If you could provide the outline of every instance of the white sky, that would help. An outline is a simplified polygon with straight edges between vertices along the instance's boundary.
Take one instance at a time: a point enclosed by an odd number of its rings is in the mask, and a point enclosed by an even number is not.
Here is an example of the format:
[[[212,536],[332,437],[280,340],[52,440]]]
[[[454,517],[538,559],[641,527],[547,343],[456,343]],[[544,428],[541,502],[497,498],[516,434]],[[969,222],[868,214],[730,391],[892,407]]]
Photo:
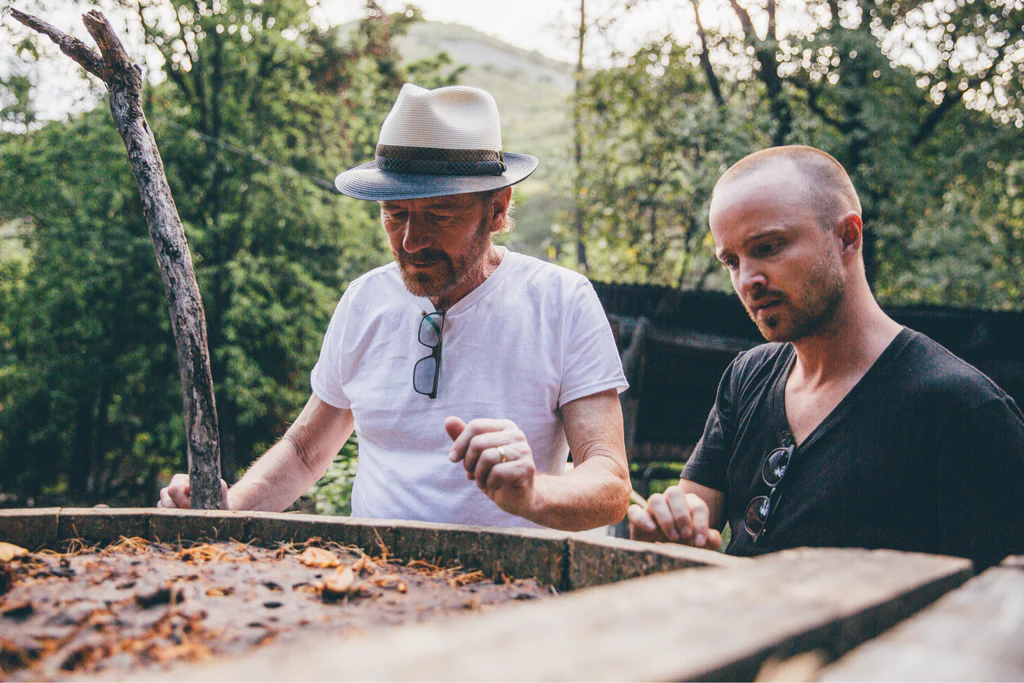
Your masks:
[[[575,34],[579,19],[579,0],[418,0],[417,4],[427,20],[465,24],[517,46],[572,63],[576,60]],[[604,32],[588,32],[588,65],[597,66],[615,50],[630,52],[650,38],[659,37],[671,31],[678,36],[692,35],[692,12],[688,0],[586,0],[588,20],[606,23],[613,7],[620,8],[628,2],[636,6],[627,14],[617,11],[618,19]],[[30,66],[14,57],[12,43],[29,32],[7,15],[0,19],[0,73],[7,74],[12,68],[31,72],[36,85],[35,103],[43,118],[59,118],[70,112],[91,107],[94,100],[79,68],[46,40],[36,41],[43,50],[39,62]],[[82,13],[96,7],[103,10],[118,31],[128,35],[129,51],[132,40],[131,29],[114,0],[0,0],[0,13],[8,5],[22,9],[92,44],[80,20]],[[322,20],[332,25],[357,19],[365,13],[365,0],[306,0],[317,5],[313,11]],[[702,13],[706,23],[711,23],[719,11],[716,5],[726,0],[703,0]],[[385,11],[400,11],[406,4],[405,0],[379,0]]]
[[[576,63],[575,35],[579,20],[580,0],[421,0],[413,3],[422,9],[425,18],[429,20],[469,25],[514,45],[539,52],[563,61]],[[586,0],[588,19],[602,21],[612,14],[611,9],[629,3],[636,6],[625,16],[619,18],[609,32],[615,44],[610,47],[624,50],[637,47],[647,39],[672,31],[680,35],[689,35],[692,22],[692,13],[686,0]],[[363,12],[364,3],[359,0],[321,0],[320,5],[329,22],[334,24],[357,19]],[[399,11],[407,3],[403,0],[384,0],[379,3],[387,11]],[[607,45],[599,44],[594,46],[596,55],[606,51]],[[713,3],[705,3],[706,11],[714,12]]]

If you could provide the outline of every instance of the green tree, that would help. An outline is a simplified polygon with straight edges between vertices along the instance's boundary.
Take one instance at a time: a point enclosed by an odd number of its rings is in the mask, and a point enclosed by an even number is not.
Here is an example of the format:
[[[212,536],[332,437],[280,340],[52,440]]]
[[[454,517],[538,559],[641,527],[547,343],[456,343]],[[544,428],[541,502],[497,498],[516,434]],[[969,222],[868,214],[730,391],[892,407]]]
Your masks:
[[[598,280],[623,279],[634,282],[664,284],[699,289],[719,281],[717,261],[708,246],[707,203],[719,172],[750,150],[766,143],[766,137],[744,107],[720,107],[697,69],[686,60],[686,50],[668,37],[644,47],[622,67],[595,72],[588,79],[583,93],[588,144],[583,167],[583,184],[586,236],[590,244],[588,275]],[[738,104],[751,100],[739,91],[732,98]]]
[[[283,0],[256,4],[241,0],[217,3],[174,2],[176,24],[168,29],[155,20],[146,22],[148,40],[164,55],[170,87],[154,93],[154,109],[168,113],[157,119],[173,129],[195,131],[192,135],[169,137],[165,157],[173,185],[185,189],[178,207],[197,254],[197,274],[206,307],[221,430],[224,470],[229,480],[272,442],[310,394],[307,379],[334,303],[347,280],[382,262],[386,253],[375,216],[362,204],[338,197],[323,180],[354,163],[372,157],[377,130],[406,76],[391,40],[419,16],[413,8],[391,16],[369,2],[367,16],[349,37],[339,29],[322,30],[310,23],[305,1]],[[421,63],[409,69],[428,72]]]
[[[4,472],[4,488],[32,498],[48,493],[122,492],[129,498],[145,492],[170,454],[184,447],[173,347],[165,304],[140,203],[124,155],[124,147],[105,111],[94,111],[68,125],[53,123],[30,135],[5,135],[0,150],[0,172],[6,192],[0,218],[27,221],[28,260],[4,263],[0,291],[4,352],[0,367],[0,465]]]
[[[769,0],[762,6],[733,0],[717,5],[732,12],[733,24],[705,27],[699,10],[714,0],[692,1],[679,6],[695,10],[697,32],[692,42],[678,47],[669,39],[645,47],[612,77],[640,83],[637,87],[618,86],[607,74],[593,74],[594,86],[583,95],[594,125],[593,137],[607,150],[628,150],[614,183],[601,182],[601,152],[590,163],[587,201],[616,210],[633,222],[631,249],[642,233],[635,215],[655,204],[656,188],[670,188],[664,199],[706,216],[707,188],[725,167],[706,166],[696,182],[678,183],[678,166],[705,155],[701,136],[708,136],[722,163],[771,144],[812,144],[833,153],[849,171],[864,203],[867,269],[880,296],[889,303],[922,302],[1021,308],[1018,262],[1020,162],[1024,152],[1024,8],[1003,0],[900,3],[885,1],[786,3]],[[694,241],[675,227],[687,221],[674,218],[663,226],[652,223],[647,241],[668,257],[669,267],[655,261],[611,269],[611,276],[682,286],[699,286],[722,281],[677,277],[680,252],[699,262]],[[664,147],[646,153],[669,160],[667,165],[628,152],[635,147],[653,149],[655,140]],[[630,263],[630,251],[611,250],[606,260]],[[621,197],[622,179],[638,178],[640,187]],[[659,132],[688,126],[691,136],[672,135]]]
[[[304,0],[173,2],[174,20],[167,25],[156,7],[134,5],[146,26],[146,40],[163,54],[166,80],[147,89],[146,106],[191,248],[206,311],[221,427],[226,479],[230,479],[277,439],[309,395],[308,377],[333,307],[349,279],[389,259],[373,207],[337,196],[330,181],[338,171],[372,155],[371,141],[408,73],[429,84],[447,82],[435,74],[443,56],[402,69],[390,40],[419,16],[413,9],[392,16],[369,4],[367,17],[350,37],[312,24]],[[0,291],[0,464],[5,473],[0,489],[25,497],[59,493],[77,501],[108,500],[117,494],[136,502],[152,502],[159,479],[185,467],[180,391],[166,305],[134,181],[105,105],[66,123],[51,123],[23,134],[0,133],[0,183],[5,189],[0,219],[26,226],[28,261],[2,263]]]

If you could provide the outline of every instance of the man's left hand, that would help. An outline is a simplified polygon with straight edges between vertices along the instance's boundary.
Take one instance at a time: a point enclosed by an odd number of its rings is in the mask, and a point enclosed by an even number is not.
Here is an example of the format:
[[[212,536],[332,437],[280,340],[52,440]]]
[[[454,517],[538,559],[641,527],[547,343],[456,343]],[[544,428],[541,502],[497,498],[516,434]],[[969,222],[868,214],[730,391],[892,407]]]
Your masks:
[[[444,426],[454,443],[449,455],[452,462],[462,462],[468,479],[475,480],[479,488],[502,509],[512,514],[530,518],[536,501],[534,484],[536,469],[531,449],[524,434],[513,421],[505,419],[474,419],[467,424],[457,417],[447,417]]]

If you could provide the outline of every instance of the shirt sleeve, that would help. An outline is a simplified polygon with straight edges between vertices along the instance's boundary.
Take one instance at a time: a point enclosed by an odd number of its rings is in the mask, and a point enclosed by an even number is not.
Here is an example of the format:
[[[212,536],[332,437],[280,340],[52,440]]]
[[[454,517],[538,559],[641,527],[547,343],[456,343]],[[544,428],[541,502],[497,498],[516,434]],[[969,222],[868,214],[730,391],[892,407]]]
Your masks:
[[[325,402],[336,408],[349,409],[351,404],[342,387],[342,365],[343,359],[342,346],[350,304],[350,287],[340,301],[332,317],[322,345],[318,361],[311,373],[311,386],[313,393]]]
[[[1024,554],[1024,524],[1021,520],[1021,503],[1024,499],[1024,418],[1012,399],[1004,396],[987,401],[974,409],[962,411],[950,420],[951,432],[936,465],[940,467],[939,535],[943,553],[972,558],[976,572],[1000,562],[1009,555]]]
[[[620,393],[628,388],[613,334],[605,312],[591,283],[584,279],[573,293],[567,318],[564,323],[567,327],[563,339],[563,359],[561,383],[558,401],[559,408],[570,401],[614,388]]]
[[[735,431],[735,415],[734,402],[737,398],[733,381],[737,363],[742,357],[742,353],[727,368],[719,384],[715,402],[708,417],[703,434],[687,462],[682,478],[718,491],[725,491],[727,486],[727,470],[734,449]]]

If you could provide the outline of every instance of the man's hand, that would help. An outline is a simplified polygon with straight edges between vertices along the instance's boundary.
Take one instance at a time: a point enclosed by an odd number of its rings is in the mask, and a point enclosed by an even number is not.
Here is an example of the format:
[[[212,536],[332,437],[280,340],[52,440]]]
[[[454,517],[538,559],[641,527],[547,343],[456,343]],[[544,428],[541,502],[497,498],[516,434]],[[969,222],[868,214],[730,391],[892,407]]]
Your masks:
[[[529,518],[536,502],[534,483],[536,469],[531,449],[524,434],[513,421],[502,419],[475,419],[467,424],[457,417],[450,417],[445,420],[445,429],[454,442],[449,455],[452,462],[462,462],[468,479],[475,480],[479,488],[503,510],[512,514]]]
[[[631,538],[646,541],[669,541],[706,549],[716,550],[721,547],[722,539],[719,531],[709,527],[710,514],[708,505],[701,497],[693,493],[685,493],[680,486],[671,486],[662,494],[654,494],[649,497],[646,509],[634,504],[628,510]]]
[[[184,474],[174,474],[168,486],[160,490],[160,498],[157,504],[157,508],[170,508],[191,509],[191,504],[189,476]],[[228,502],[228,486],[222,478],[221,482],[222,500],[221,509],[226,510],[230,509]]]

